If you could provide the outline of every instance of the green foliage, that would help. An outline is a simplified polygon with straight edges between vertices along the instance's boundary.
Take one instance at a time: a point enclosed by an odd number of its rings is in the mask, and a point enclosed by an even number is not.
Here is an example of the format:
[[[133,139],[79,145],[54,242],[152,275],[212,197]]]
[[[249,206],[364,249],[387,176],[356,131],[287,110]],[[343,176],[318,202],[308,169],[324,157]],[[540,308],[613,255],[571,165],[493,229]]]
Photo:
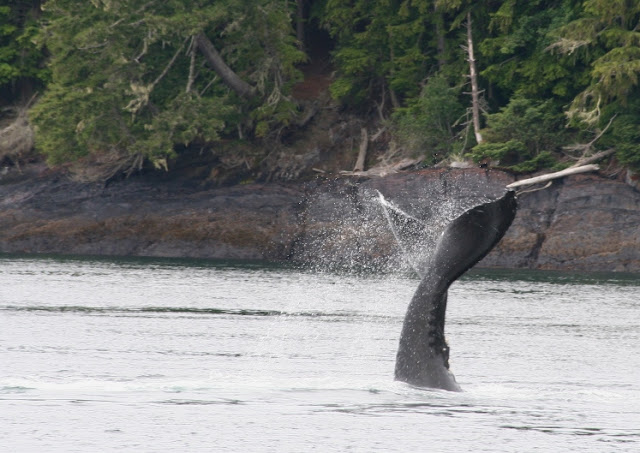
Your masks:
[[[460,135],[464,133],[464,128],[460,126],[460,120],[464,115],[465,109],[458,100],[459,89],[451,88],[444,76],[438,75],[429,79],[421,92],[419,97],[411,100],[406,108],[397,109],[393,117],[400,143],[414,154],[419,155],[424,155],[429,163],[439,160],[454,152],[459,152],[463,142]]]
[[[102,87],[98,89],[84,88],[70,89],[54,83],[49,86],[47,93],[31,111],[31,119],[35,126],[37,147],[47,158],[50,163],[57,164],[83,157],[92,152],[123,151],[131,142],[132,135],[128,123],[122,114],[122,105],[124,99],[108,87]]]
[[[165,166],[167,158],[173,156],[175,146],[216,141],[224,135],[233,136],[237,131],[264,136],[290,122],[296,111],[288,96],[292,84],[300,77],[295,65],[306,58],[298,49],[292,33],[289,8],[284,2],[273,0],[223,0],[214,2],[198,1],[97,0],[89,2],[77,0],[49,0],[44,6],[46,24],[39,37],[52,54],[49,64],[53,79],[31,116],[36,128],[38,149],[54,164],[87,156],[114,153],[126,160],[130,156],[142,156],[158,166]],[[250,99],[240,98],[208,67],[192,36],[204,32],[219,50],[227,65],[254,87],[256,95]]]
[[[586,128],[599,123],[601,110],[608,104],[618,102],[624,104],[632,89],[638,85],[638,76],[640,72],[640,34],[636,28],[640,17],[640,2],[621,0],[588,0],[583,2],[581,16],[557,30],[555,43],[550,47],[565,55],[580,54],[590,65],[590,80],[588,86],[576,96],[568,112],[569,117],[577,124],[583,123]]]
[[[563,119],[562,115],[551,101],[534,101],[519,95],[511,99],[507,106],[497,113],[487,115],[487,129],[482,133],[486,141],[474,147],[470,155],[477,161],[486,159],[499,161],[501,165],[510,167],[518,171],[531,171],[554,163],[550,152],[555,150],[563,144],[564,137],[562,133]]]
[[[512,139],[505,142],[484,142],[475,146],[469,155],[476,161],[486,160],[502,162],[502,161],[513,162],[519,160],[520,156],[528,152],[523,142],[515,139]]]
[[[448,155],[466,151],[466,108],[470,103],[468,77],[466,18],[471,17],[476,63],[485,111],[483,141],[470,152],[473,159],[496,161],[517,171],[527,172],[555,164],[555,156],[570,134],[597,134],[616,116],[595,147],[616,147],[618,162],[640,169],[640,133],[636,125],[640,122],[640,31],[640,1],[614,0],[481,0],[306,0],[306,25],[319,24],[330,33],[334,76],[330,94],[344,106],[370,112],[375,105],[383,115],[391,115],[394,135],[404,148],[432,163]],[[20,83],[49,84],[31,113],[38,147],[55,164],[88,156],[115,154],[125,159],[141,156],[162,167],[178,146],[198,145],[226,139],[262,140],[279,136],[283,128],[291,126],[299,108],[289,95],[294,84],[302,78],[298,67],[307,60],[296,40],[292,22],[298,2],[291,0],[46,0],[0,1],[0,96],[15,98]],[[204,32],[233,72],[252,87],[252,96],[237,95],[209,66],[193,42],[194,35]],[[50,56],[48,67],[42,67],[43,48]]]
[[[615,142],[616,156],[619,162],[636,170],[640,170],[640,115],[637,114],[633,115],[626,115],[616,120],[614,129],[612,130],[611,139]]]
[[[615,146],[617,159],[622,163],[636,170],[640,170],[640,114],[634,113],[619,116],[613,123],[611,133],[603,143],[610,143]]]
[[[637,144],[640,137],[637,127],[640,116],[640,104],[635,101],[639,93],[640,59],[640,35],[637,26],[640,16],[640,2],[621,0],[585,0],[578,18],[558,30],[555,42],[551,47],[565,55],[579,54],[588,64],[587,70],[583,71],[589,83],[576,95],[567,112],[572,125],[586,131],[591,130],[601,131],[609,121],[613,120],[610,128],[597,145],[613,147],[620,162],[635,168],[640,168],[640,149]]]
[[[482,73],[487,80],[499,87],[507,98],[517,93],[534,98],[552,98],[568,102],[587,84],[583,71],[577,70],[583,63],[571,57],[552,54],[547,49],[553,42],[551,35],[576,17],[570,2],[557,0],[538,0],[527,2],[516,2],[512,0],[506,2],[493,14],[489,25],[490,35],[479,44],[486,65]]]
[[[324,24],[338,44],[334,54],[334,60],[339,69],[337,78],[331,88],[332,96],[350,105],[355,105],[364,101],[384,97],[387,92],[391,94],[391,100],[395,103],[400,99],[415,97],[419,95],[420,82],[428,74],[429,62],[433,62],[434,50],[429,47],[430,31],[435,16],[430,2],[375,0],[328,0],[323,19]]]
[[[2,39],[2,46],[0,49],[0,83],[5,84],[15,79],[19,74],[19,70],[13,65],[11,63],[16,54],[16,50],[9,46],[7,41],[13,42],[12,38],[16,30],[15,26],[9,23],[8,16],[10,12],[10,8],[7,6],[2,6],[0,9],[0,39]]]
[[[523,162],[519,164],[514,165],[510,167],[512,171],[523,173],[529,173],[534,172],[540,170],[544,168],[549,168],[553,167],[557,164],[557,160],[555,156],[549,151],[543,151],[538,154],[532,158]]]
[[[42,66],[43,55],[41,49],[36,46],[33,40],[38,31],[37,15],[39,2],[31,0],[0,1],[0,91],[5,92],[5,98],[10,102],[16,100],[20,96],[19,90],[15,89],[17,85],[30,83],[36,88],[48,79],[48,73]]]
[[[600,126],[601,131],[611,121],[610,127],[606,131],[596,145],[600,149],[608,149],[612,148],[616,150],[615,156],[619,162],[636,170],[640,170],[640,103],[638,95],[638,90],[636,90],[628,102],[623,105],[613,103],[607,106],[603,111]]]

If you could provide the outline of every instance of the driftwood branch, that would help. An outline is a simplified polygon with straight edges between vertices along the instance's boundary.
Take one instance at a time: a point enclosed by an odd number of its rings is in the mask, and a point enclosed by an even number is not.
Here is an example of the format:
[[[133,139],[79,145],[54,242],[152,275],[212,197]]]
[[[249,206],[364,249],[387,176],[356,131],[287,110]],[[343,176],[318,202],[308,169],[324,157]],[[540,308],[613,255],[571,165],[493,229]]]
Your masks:
[[[594,164],[586,165],[570,167],[564,170],[518,181],[517,181],[506,186],[507,188],[511,189],[523,186],[545,182],[571,175],[594,171],[596,171],[600,168]]]
[[[614,148],[599,152],[588,157],[584,157],[579,160],[573,165],[561,171],[547,174],[514,182],[506,186],[508,188],[513,188],[545,182],[571,175],[599,170],[599,166],[592,164],[614,153],[617,151]]]
[[[364,167],[368,145],[368,134],[367,130],[364,126],[361,130],[361,139],[360,144],[359,151],[356,163],[353,170],[355,172],[360,172],[364,171]]]

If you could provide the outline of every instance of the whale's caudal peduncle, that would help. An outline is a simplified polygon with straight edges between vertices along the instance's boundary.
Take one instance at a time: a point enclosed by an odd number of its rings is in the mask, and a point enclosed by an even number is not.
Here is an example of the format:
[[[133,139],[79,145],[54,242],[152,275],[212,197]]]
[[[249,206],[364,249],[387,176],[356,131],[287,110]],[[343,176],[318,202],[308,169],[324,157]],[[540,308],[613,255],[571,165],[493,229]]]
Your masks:
[[[436,388],[454,391],[461,390],[449,368],[449,349],[445,340],[444,330],[448,288],[457,279],[489,253],[505,234],[515,217],[517,206],[515,192],[509,190],[503,197],[497,200],[477,206],[465,212],[450,223],[440,237],[424,275],[409,305],[404,321],[396,360],[395,379],[417,386]]]

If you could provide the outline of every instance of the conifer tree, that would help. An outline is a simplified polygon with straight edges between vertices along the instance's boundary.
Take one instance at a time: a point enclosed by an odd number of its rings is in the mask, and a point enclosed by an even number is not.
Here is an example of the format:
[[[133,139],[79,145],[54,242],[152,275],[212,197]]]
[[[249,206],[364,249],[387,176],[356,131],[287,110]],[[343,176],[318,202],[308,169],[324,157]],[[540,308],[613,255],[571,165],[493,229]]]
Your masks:
[[[583,15],[558,31],[559,38],[550,47],[564,54],[589,53],[592,59],[590,72],[591,80],[588,87],[577,96],[568,112],[569,116],[590,124],[595,124],[599,121],[604,106],[613,102],[626,103],[626,99],[637,88],[640,71],[640,33],[637,29],[640,18],[640,0],[586,0],[583,5]]]
[[[35,90],[39,89],[47,80],[48,74],[42,63],[44,57],[41,49],[36,46],[32,39],[38,32],[38,20],[40,12],[40,0],[0,0],[0,103],[10,104],[27,102]]]
[[[265,136],[272,130],[288,123],[296,113],[295,106],[288,96],[289,87],[299,76],[295,65],[304,59],[304,54],[298,49],[291,21],[291,4],[276,0],[220,0],[215,2],[178,0],[95,0],[90,2],[78,0],[49,0],[44,4],[45,24],[40,36],[51,55],[49,65],[54,79],[31,114],[37,129],[37,147],[54,163],[90,156],[99,161],[107,161],[115,171],[137,169],[145,160],[166,168],[167,158],[175,155],[175,146],[214,142],[224,136]]]

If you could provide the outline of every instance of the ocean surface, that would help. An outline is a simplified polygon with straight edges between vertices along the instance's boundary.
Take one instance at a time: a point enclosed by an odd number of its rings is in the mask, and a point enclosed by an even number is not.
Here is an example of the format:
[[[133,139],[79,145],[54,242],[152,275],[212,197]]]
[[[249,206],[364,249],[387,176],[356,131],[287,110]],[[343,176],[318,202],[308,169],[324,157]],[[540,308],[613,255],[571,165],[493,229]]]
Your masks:
[[[449,296],[446,332],[451,351],[451,368],[464,392],[460,393],[415,388],[393,380],[395,355],[404,313],[419,280],[411,275],[331,273],[254,263],[228,263],[207,261],[0,257],[0,452],[472,452],[640,452],[640,278],[636,276],[493,271],[475,271],[452,286]]]

